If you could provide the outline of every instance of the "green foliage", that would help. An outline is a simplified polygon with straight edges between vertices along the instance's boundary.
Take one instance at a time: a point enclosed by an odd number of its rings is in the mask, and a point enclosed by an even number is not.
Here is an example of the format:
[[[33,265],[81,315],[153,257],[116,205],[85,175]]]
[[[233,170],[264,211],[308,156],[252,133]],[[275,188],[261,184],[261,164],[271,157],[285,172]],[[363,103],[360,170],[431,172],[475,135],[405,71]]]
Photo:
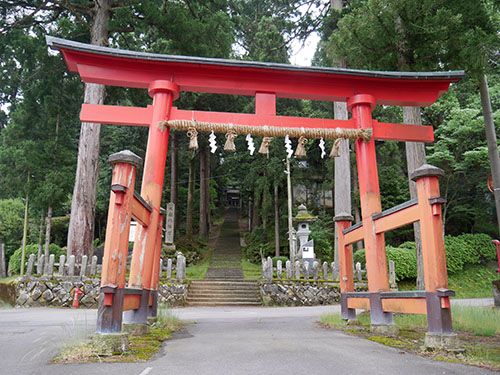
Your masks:
[[[185,237],[183,237],[176,240],[176,250],[163,248],[163,254],[164,258],[172,258],[175,264],[176,258],[176,254],[179,250],[186,258],[186,265],[193,265],[197,263],[200,259],[200,255],[207,251],[207,243],[198,238],[189,239]]]
[[[333,261],[334,256],[333,251],[334,250],[333,243],[335,237],[334,233],[333,224],[332,218],[324,212],[320,212],[318,216],[316,221],[310,227],[311,233],[310,238],[314,240],[314,250],[317,258],[321,260],[321,263],[325,261],[329,263]]]
[[[0,202],[0,242],[5,243],[7,262],[9,257],[13,254],[15,249],[20,245],[22,239],[23,233],[24,204],[21,199],[2,199]]]
[[[496,255],[495,247],[492,243],[491,238],[485,234],[464,234],[456,237],[450,236],[445,236],[445,246],[447,270],[449,274],[461,272],[465,266],[473,265],[488,262],[495,259]],[[397,281],[417,278],[417,272],[415,246],[414,242],[409,241],[404,243],[397,248],[390,246],[386,246],[387,259],[395,262],[395,268]],[[354,253],[354,262],[360,262],[362,267],[366,267],[365,250],[359,250]]]
[[[264,230],[261,226],[254,228],[252,232],[248,234],[246,240],[248,244],[244,251],[244,255],[247,260],[252,263],[260,264],[262,258],[266,258],[274,254],[274,248],[268,243],[262,242]]]
[[[9,266],[12,273],[19,273],[20,269],[22,254],[22,247],[14,252],[10,259]],[[55,244],[50,244],[49,251],[50,254],[54,254],[57,261],[61,255],[66,255],[66,249],[64,249]],[[38,255],[38,245],[31,244],[26,246],[25,253],[25,261],[27,261],[30,255],[33,254]],[[41,253],[43,254],[44,249]]]
[[[412,279],[416,278],[417,274],[416,256],[415,252],[409,249],[401,248],[395,248],[390,246],[386,246],[386,253],[388,261],[394,261],[395,265],[396,280],[398,281],[406,279]],[[354,255],[354,262],[360,262],[365,269],[366,265],[365,250],[363,249],[355,252]]]
[[[466,244],[472,251],[475,255],[474,259],[470,263],[486,263],[496,259],[496,248],[492,241],[491,237],[487,235],[482,233],[473,234],[467,233],[469,234],[463,234],[458,236],[459,239],[463,240]]]

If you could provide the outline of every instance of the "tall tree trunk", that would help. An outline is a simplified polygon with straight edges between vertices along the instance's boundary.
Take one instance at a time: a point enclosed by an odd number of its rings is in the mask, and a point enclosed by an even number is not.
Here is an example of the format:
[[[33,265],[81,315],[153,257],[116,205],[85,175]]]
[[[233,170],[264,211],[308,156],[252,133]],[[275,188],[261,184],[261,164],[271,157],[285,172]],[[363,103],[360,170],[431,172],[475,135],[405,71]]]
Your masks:
[[[203,238],[207,237],[208,233],[207,224],[207,217],[206,184],[207,177],[206,164],[206,160],[208,151],[206,142],[201,141],[200,144],[200,178],[199,209],[199,236]]]
[[[280,256],[280,250],[279,229],[279,188],[277,184],[275,184],[274,187],[274,205],[275,227],[275,256]]]
[[[45,259],[48,259],[50,250],[51,229],[52,219],[53,210],[52,205],[49,205],[46,220],[46,224],[45,243],[45,247],[44,251]]]
[[[479,78],[481,99],[487,142],[494,188],[494,196],[496,208],[497,221],[500,233],[500,160],[494,122],[493,120],[491,103],[488,86],[487,78],[485,74],[482,74]]]
[[[261,201],[258,196],[256,191],[254,191],[253,207],[252,222],[252,229],[258,227],[260,224],[260,213],[259,215],[260,207],[260,203]]]
[[[351,181],[350,164],[349,141],[344,139],[339,147],[340,156],[334,159],[334,215],[351,215]],[[348,115],[347,106],[346,102],[334,102],[334,118],[338,120],[348,120]],[[337,230],[335,225],[335,235],[334,258],[337,273],[339,269],[339,252],[337,236]],[[332,8],[339,12],[343,9],[343,0],[331,0],[331,4]],[[334,61],[334,65],[343,68],[347,67],[345,60]]]
[[[37,257],[37,261],[39,260],[42,254],[43,244],[43,228],[45,219],[44,217],[44,213],[43,209],[41,215],[40,220],[39,235],[38,252]]]
[[[80,134],[77,167],[71,207],[71,212],[68,235],[68,243],[67,256],[75,255],[78,263],[83,255],[91,253],[93,244],[96,191],[99,171],[99,159],[100,137],[101,128],[100,124],[82,123]],[[91,44],[101,46],[107,45],[108,39],[108,21],[112,0],[100,0],[95,2],[94,16],[91,31]],[[105,86],[91,83],[85,84],[84,103],[89,104],[104,104]]]
[[[426,163],[425,144],[420,142],[405,142],[406,146],[406,152],[408,172],[409,177],[417,168]],[[417,290],[425,290],[425,284],[423,264],[422,246],[421,237],[420,224],[417,222],[413,224],[416,249],[417,265],[417,279],[416,286]],[[403,107],[403,122],[408,124],[421,125],[421,118],[420,107]],[[416,183],[409,178],[409,187],[411,200],[417,197],[417,192]]]
[[[193,233],[193,214],[194,192],[195,168],[195,163],[196,161],[194,152],[190,159],[189,164],[189,169],[188,192],[187,198],[186,221],[186,236],[188,239],[192,239]]]
[[[171,155],[170,178],[170,202],[174,203],[175,207],[174,218],[174,227],[176,231],[179,228],[178,223],[178,138],[177,133],[178,132],[174,131],[170,133],[171,146],[170,144]]]

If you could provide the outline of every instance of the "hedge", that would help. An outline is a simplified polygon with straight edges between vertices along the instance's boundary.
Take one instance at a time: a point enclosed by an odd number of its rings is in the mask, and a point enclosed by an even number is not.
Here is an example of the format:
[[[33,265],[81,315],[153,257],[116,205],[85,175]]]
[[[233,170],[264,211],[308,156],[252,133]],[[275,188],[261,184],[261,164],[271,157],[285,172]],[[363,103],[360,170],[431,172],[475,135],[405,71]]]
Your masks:
[[[463,234],[455,237],[451,236],[445,236],[445,246],[447,269],[449,274],[457,273],[463,269],[466,264],[475,264],[486,263],[496,258],[496,250],[490,237],[485,234]],[[386,251],[387,259],[395,262],[396,277],[398,281],[405,279],[415,279],[417,276],[417,272],[415,248],[415,243],[410,241],[404,243],[397,248],[386,246]],[[365,250],[359,250],[354,253],[354,262],[361,262],[363,269],[366,263],[365,258]]]
[[[20,269],[22,253],[22,248],[18,248],[11,257],[9,262],[9,266],[11,273],[15,274],[20,273]],[[49,253],[55,255],[57,261],[60,255],[66,255],[66,250],[62,248],[55,244],[50,244]],[[26,245],[25,256],[25,263],[31,254],[38,255],[38,245],[34,244]],[[43,254],[43,248],[42,251]]]

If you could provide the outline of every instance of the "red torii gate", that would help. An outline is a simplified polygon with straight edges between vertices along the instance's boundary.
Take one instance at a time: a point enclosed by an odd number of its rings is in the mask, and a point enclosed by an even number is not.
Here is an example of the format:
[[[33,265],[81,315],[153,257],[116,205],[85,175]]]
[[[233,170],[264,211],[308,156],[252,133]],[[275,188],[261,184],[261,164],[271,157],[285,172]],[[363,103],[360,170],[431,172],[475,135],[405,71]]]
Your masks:
[[[393,327],[392,312],[428,314],[429,334],[441,341],[453,336],[448,298],[454,292],[448,291],[438,181],[439,169],[429,166],[419,169],[415,175],[419,191],[418,200],[381,213],[381,208],[374,140],[388,140],[430,142],[434,140],[432,127],[384,123],[372,119],[372,111],[376,105],[429,106],[447,90],[450,83],[463,78],[463,71],[425,73],[383,72],[317,67],[299,67],[291,65],[142,53],[95,46],[47,36],[47,45],[61,51],[70,70],[79,74],[84,82],[147,89],[154,103],[144,108],[83,104],[80,119],[84,122],[150,127],[140,197],[133,195],[134,166],[140,161],[131,155],[116,155],[109,161],[119,165],[120,173],[114,171],[101,285],[101,293],[97,332],[121,332],[122,311],[126,311],[124,320],[128,323],[146,323],[148,314],[154,312],[158,281],[161,234],[160,205],[167,151],[169,131],[157,125],[165,120],[181,120],[241,125],[295,128],[340,129],[373,129],[373,136],[369,142],[359,139],[355,140],[363,223],[350,228],[351,217],[336,217],[339,235],[342,305],[343,318],[354,318],[355,308],[370,308],[372,329]],[[383,232],[416,221],[421,221],[426,292],[390,292]],[[255,96],[255,114],[191,111],[180,110],[171,105],[182,91]],[[353,118],[347,120],[338,120],[276,116],[276,97],[330,101],[346,101]],[[350,244],[361,239],[365,242],[369,293],[353,293],[353,282]],[[132,214],[140,223],[134,246],[128,288],[125,288],[126,239]]]

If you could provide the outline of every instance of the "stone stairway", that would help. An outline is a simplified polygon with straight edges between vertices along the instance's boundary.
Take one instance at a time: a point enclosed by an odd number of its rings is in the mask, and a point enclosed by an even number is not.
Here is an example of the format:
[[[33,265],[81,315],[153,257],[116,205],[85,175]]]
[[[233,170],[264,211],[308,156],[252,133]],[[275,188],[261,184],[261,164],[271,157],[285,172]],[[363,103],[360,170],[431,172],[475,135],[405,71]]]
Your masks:
[[[206,306],[229,305],[261,305],[259,293],[259,288],[256,280],[247,280],[225,279],[214,280],[207,279],[203,280],[191,280],[187,301],[188,306]]]
[[[241,265],[241,259],[242,255],[240,245],[238,222],[238,212],[236,208],[230,208],[226,213],[224,222],[205,276],[205,280],[192,280],[190,284],[187,300],[189,306],[243,305],[261,305],[258,285],[257,280],[244,280],[243,271]]]

